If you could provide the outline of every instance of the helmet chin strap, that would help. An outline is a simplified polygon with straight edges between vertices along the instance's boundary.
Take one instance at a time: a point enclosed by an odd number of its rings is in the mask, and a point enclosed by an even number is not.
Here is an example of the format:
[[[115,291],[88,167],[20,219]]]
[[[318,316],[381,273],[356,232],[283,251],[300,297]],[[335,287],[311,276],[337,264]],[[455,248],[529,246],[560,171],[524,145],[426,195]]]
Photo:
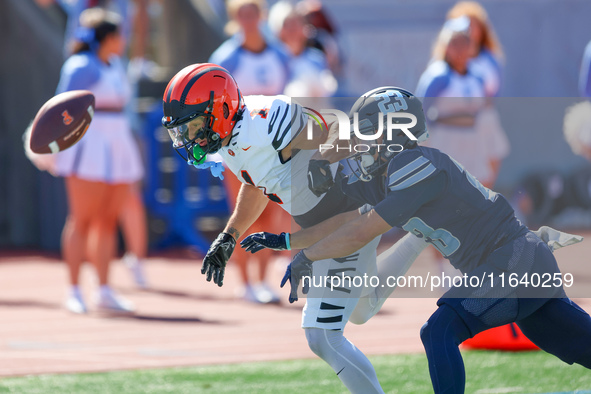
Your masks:
[[[360,155],[358,163],[359,167],[362,172],[360,179],[363,181],[367,182],[371,181],[374,177],[381,175],[377,172],[382,168],[387,167],[389,161],[397,154],[394,152],[386,151],[377,154],[377,160],[373,155],[369,153],[365,153]]]
[[[375,160],[372,155],[365,154],[361,156],[361,165],[365,167],[365,168],[369,167],[375,163]]]
[[[357,160],[357,167],[360,172],[356,174],[359,179],[364,182],[370,182],[373,178],[371,168],[375,163],[375,159],[371,154],[367,153],[363,153],[353,160]]]

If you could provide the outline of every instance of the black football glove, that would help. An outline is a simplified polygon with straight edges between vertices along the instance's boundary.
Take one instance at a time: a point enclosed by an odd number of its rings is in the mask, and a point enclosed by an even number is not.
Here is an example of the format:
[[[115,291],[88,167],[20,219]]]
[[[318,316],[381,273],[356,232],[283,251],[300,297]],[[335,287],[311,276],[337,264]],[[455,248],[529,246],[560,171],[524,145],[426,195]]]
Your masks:
[[[302,289],[302,294],[307,294],[309,290],[311,277],[312,277],[312,271],[313,261],[307,258],[302,250],[295,255],[293,260],[288,266],[285,274],[281,282],[281,286],[282,288],[289,279],[291,288],[290,291],[289,302],[292,303],[298,300],[297,290],[303,277],[307,276],[310,279],[304,281]]]
[[[207,275],[206,279],[209,281],[213,280],[220,288],[223,284],[223,282],[226,264],[230,257],[236,245],[236,240],[229,234],[222,231],[211,245],[203,261],[201,273]]]
[[[332,173],[330,167],[330,162],[326,160],[310,160],[308,167],[308,188],[318,197],[327,192],[334,184]]]
[[[253,233],[240,242],[241,247],[244,248],[246,252],[256,253],[256,252],[265,248],[278,251],[290,250],[289,239],[289,233],[283,232],[279,234],[275,234],[266,232],[260,232],[258,233]]]

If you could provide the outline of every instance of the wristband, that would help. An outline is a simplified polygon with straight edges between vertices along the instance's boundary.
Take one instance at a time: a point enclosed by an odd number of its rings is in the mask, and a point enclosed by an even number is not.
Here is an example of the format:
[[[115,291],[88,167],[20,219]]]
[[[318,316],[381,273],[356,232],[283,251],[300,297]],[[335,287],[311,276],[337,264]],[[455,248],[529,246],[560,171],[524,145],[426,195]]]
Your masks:
[[[290,233],[285,233],[285,238],[286,246],[287,250],[291,250],[290,241]]]

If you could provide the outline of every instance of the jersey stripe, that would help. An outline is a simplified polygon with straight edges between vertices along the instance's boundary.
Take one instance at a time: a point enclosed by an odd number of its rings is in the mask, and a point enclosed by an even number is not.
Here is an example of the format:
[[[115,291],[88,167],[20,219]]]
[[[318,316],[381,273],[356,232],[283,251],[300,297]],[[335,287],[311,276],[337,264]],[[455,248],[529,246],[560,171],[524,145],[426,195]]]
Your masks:
[[[269,121],[268,130],[268,134],[270,134],[274,131],[273,127],[276,120],[279,115],[279,110],[273,112]]]
[[[277,150],[280,148],[283,143],[284,138],[286,137],[289,131],[289,122],[286,126],[282,131],[282,126],[290,111],[289,105],[288,107],[287,105],[284,113],[279,124],[275,130],[275,132],[272,143],[273,148]],[[270,128],[274,127],[272,123],[269,127]]]
[[[290,105],[285,105],[285,109],[280,107],[273,111],[269,120],[267,133],[274,136],[273,137],[272,145],[274,149],[278,150],[290,142],[304,129],[307,124],[307,118],[300,105],[295,104]],[[290,141],[285,142],[285,138],[291,135]]]
[[[293,114],[289,127],[291,131],[291,140],[297,137],[302,130],[307,126],[307,115],[303,111],[301,106],[294,104],[291,106]]]
[[[336,310],[345,309],[345,307],[328,303],[322,302],[321,301],[320,309],[323,310]]]
[[[425,179],[430,175],[436,170],[435,166],[428,161],[428,162],[419,168],[417,172],[405,179],[400,182],[396,182],[389,185],[390,190],[393,191],[401,190],[409,187]]]
[[[343,317],[343,315],[337,315],[339,316],[323,317],[317,317],[317,322],[320,323],[337,323],[342,321]]]
[[[389,176],[389,186],[402,180],[402,178],[406,177],[423,165],[430,162],[428,159],[423,156],[420,156],[414,160],[395,172]]]
[[[269,123],[268,130],[268,134],[273,134],[271,133],[277,134],[278,130],[280,130],[282,122],[284,121],[286,116],[289,111],[289,106],[284,106],[285,110],[282,114],[280,117],[280,115],[282,108],[282,107],[277,108],[277,110],[275,110]],[[279,126],[275,127],[276,122],[281,116],[281,120],[278,125]]]

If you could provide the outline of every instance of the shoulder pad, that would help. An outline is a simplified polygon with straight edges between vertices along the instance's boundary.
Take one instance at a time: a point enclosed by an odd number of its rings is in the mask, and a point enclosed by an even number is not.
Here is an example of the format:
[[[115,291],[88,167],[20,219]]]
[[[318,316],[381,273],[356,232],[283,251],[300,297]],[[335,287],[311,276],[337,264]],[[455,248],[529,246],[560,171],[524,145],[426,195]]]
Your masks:
[[[283,149],[299,132],[306,124],[307,120],[301,106],[291,103],[291,98],[284,96],[275,96],[268,114],[268,134],[273,136],[272,146],[277,150]]]

